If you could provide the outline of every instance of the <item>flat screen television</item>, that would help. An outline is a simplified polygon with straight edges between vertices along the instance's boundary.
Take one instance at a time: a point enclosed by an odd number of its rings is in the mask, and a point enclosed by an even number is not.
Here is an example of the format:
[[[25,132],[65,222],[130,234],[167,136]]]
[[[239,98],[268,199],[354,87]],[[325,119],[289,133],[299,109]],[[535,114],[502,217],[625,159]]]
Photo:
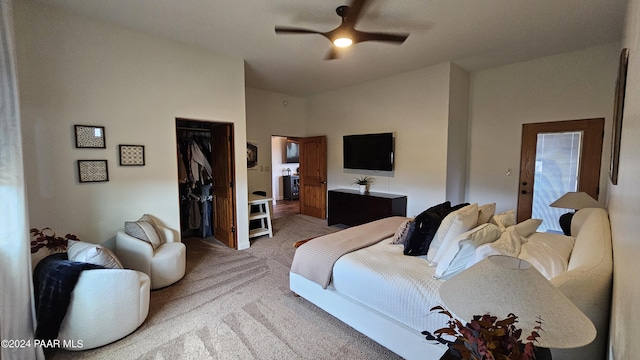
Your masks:
[[[392,171],[394,162],[394,141],[392,133],[379,133],[375,134],[349,135],[343,136],[343,164],[344,168],[351,169],[378,170],[383,171]]]

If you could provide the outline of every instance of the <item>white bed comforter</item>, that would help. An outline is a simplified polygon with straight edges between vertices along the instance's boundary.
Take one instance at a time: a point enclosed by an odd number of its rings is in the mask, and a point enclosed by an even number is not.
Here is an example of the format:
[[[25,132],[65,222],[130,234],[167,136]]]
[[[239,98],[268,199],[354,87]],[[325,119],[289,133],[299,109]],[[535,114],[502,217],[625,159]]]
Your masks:
[[[403,254],[403,246],[391,244],[391,239],[386,239],[376,244],[342,256],[334,265],[332,286],[335,290],[356,300],[418,331],[432,331],[444,327],[448,319],[444,316],[430,311],[433,306],[442,305],[439,295],[439,287],[445,281],[432,278],[436,267],[429,267],[426,258],[407,256]]]

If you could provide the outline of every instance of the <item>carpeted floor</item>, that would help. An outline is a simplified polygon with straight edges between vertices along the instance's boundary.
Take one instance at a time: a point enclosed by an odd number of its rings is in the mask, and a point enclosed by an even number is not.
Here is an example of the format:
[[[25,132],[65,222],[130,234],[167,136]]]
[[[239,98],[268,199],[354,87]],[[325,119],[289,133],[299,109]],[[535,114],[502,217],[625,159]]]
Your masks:
[[[185,277],[177,283],[164,289],[152,291],[149,316],[140,328],[130,335],[116,342],[97,349],[77,352],[59,350],[49,355],[48,359],[142,359],[146,360],[201,359],[399,359],[399,357],[300,297],[294,297],[288,287],[288,273],[294,253],[293,242],[340,230],[326,225],[326,221],[302,215],[294,215],[273,220],[274,238],[262,237],[253,239],[250,249],[239,251],[228,248],[216,240],[186,239],[187,253],[187,269]]]

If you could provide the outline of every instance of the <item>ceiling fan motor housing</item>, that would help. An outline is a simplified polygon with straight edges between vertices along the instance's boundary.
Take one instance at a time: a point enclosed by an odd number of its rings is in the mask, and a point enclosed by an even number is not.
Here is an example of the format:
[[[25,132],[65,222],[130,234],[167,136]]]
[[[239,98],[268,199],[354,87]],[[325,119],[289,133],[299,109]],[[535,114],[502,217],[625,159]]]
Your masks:
[[[347,15],[349,8],[349,6],[345,5],[343,5],[336,8],[336,12],[340,17],[344,19]]]

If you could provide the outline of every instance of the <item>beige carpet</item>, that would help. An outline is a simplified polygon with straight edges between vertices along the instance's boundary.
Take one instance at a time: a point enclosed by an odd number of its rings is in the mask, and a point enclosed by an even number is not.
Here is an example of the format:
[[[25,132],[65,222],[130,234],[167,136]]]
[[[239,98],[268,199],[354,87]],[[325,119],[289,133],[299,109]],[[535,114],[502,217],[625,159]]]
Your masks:
[[[294,215],[273,220],[274,238],[262,237],[254,239],[250,248],[242,251],[230,249],[215,240],[187,239],[187,270],[184,278],[172,286],[152,292],[149,316],[140,328],[130,335],[112,344],[93,350],[74,352],[58,350],[46,358],[51,359],[142,359],[146,360],[205,359],[398,359],[399,357],[300,297],[295,297],[288,288],[288,273],[295,250],[292,245],[296,241],[340,230],[335,227],[326,227],[326,221],[300,215]]]

